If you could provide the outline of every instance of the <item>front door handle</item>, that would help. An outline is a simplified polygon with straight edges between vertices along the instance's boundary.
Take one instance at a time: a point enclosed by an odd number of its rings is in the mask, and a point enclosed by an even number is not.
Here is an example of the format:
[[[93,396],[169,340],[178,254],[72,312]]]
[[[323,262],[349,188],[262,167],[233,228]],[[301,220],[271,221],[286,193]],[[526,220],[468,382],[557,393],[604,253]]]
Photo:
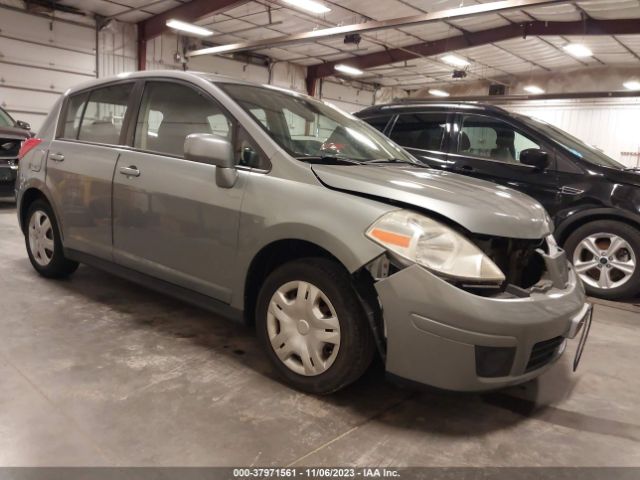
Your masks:
[[[61,162],[64,161],[65,158],[63,154],[59,153],[50,153],[49,156],[49,158],[53,161],[57,162]]]
[[[459,168],[462,170],[471,172],[475,170],[474,169],[472,166],[468,165],[463,165]]]
[[[138,168],[134,166],[130,166],[128,167],[121,167],[119,170],[121,174],[132,177],[139,177],[140,175],[140,170],[136,169]]]

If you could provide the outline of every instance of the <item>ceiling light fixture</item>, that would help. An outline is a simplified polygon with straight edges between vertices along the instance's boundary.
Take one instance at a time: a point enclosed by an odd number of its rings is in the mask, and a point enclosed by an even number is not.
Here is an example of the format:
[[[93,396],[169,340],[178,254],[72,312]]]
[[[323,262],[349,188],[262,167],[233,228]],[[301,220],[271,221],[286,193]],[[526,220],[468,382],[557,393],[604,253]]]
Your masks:
[[[329,12],[331,9],[320,3],[312,0],[282,0],[283,2],[291,5],[294,7],[308,11],[313,13],[320,14]]]
[[[640,90],[640,81],[628,81],[623,84],[626,89],[634,91],[639,90]]]
[[[442,90],[436,89],[432,89],[428,90],[428,93],[434,96],[441,97],[448,97],[451,95],[447,92]]]
[[[356,76],[361,75],[364,73],[362,70],[347,65],[341,64],[337,64],[339,65],[335,65],[334,69],[340,72],[350,75]]]
[[[529,85],[524,87],[524,90],[529,93],[537,95],[545,93],[545,90],[535,85]]]
[[[571,43],[564,46],[564,50],[573,56],[579,58],[590,57],[594,54],[588,47],[582,44],[575,43]]]
[[[463,58],[452,54],[442,56],[441,61],[447,64],[455,67],[462,68],[469,66],[470,62]]]
[[[199,36],[211,36],[214,32],[210,30],[200,26],[175,19],[170,19],[166,21],[166,26],[177,30],[193,34]]]

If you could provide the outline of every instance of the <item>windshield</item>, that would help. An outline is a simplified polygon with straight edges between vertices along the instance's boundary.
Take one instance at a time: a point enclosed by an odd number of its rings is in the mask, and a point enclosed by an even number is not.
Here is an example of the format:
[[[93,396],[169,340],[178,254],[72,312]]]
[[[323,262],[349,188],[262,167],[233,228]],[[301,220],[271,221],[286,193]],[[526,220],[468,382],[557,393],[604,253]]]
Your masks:
[[[236,84],[217,84],[260,124],[273,140],[294,157],[300,159],[317,159],[341,158],[363,162],[376,160],[381,161],[397,161],[419,163],[401,148],[364,122],[332,106],[305,96],[273,88]]]
[[[0,109],[0,127],[12,127],[14,126],[14,122],[10,115],[5,111],[1,108]]]
[[[534,118],[522,115],[516,115],[521,120],[536,130],[540,131],[566,148],[574,155],[592,164],[618,169],[624,169],[625,166],[611,158],[600,150],[585,143],[562,130],[539,119]]]

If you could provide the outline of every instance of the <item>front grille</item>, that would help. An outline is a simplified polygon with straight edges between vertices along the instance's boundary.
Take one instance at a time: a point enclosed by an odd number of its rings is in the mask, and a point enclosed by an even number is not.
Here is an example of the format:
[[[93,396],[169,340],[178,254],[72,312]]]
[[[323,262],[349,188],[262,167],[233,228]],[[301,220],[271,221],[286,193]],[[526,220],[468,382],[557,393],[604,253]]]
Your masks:
[[[552,360],[564,340],[564,337],[559,336],[554,338],[536,343],[532,350],[525,372],[529,372],[542,367]]]
[[[0,138],[0,158],[17,158],[21,145],[22,139],[18,139]]]

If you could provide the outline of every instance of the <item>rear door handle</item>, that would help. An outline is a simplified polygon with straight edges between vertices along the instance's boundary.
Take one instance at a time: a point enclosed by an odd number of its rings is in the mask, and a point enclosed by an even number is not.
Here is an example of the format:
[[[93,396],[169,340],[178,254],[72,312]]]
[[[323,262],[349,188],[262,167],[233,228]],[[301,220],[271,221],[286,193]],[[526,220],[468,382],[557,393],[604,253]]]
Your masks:
[[[121,167],[119,170],[121,174],[128,176],[135,177],[139,177],[140,175],[140,170],[136,169],[138,168],[134,166],[131,166],[127,167]]]
[[[65,158],[63,154],[59,153],[51,153],[50,152],[49,157],[52,161],[60,162],[64,161]]]
[[[462,170],[467,171],[474,171],[474,168],[472,166],[468,165],[463,165],[459,168]]]

